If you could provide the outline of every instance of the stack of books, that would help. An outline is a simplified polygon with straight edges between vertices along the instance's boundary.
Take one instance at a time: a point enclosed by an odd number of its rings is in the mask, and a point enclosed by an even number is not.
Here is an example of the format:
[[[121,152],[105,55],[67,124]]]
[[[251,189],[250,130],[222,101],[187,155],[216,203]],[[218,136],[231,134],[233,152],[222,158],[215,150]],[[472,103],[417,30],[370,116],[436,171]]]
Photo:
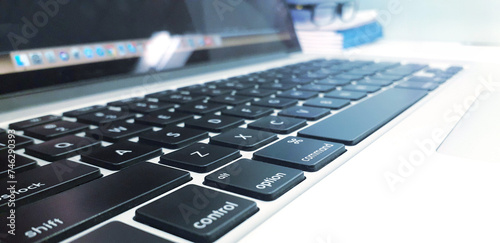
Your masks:
[[[376,11],[360,11],[353,20],[346,23],[337,20],[329,25],[319,27],[311,23],[309,24],[296,24],[295,29],[303,51],[306,53],[327,53],[334,54],[342,52],[343,49],[354,47],[365,44],[370,43],[375,41],[383,36],[383,30],[381,25],[376,20],[377,15]]]

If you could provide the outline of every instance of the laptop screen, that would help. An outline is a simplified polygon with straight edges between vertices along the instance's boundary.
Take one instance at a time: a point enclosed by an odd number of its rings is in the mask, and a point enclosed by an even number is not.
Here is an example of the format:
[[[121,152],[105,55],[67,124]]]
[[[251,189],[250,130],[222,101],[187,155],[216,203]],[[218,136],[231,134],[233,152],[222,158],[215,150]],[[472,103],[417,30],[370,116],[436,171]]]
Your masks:
[[[248,58],[254,56],[298,51],[299,48],[285,4],[279,0],[162,0],[96,1],[43,0],[34,2],[30,0],[4,1],[0,9],[0,76],[2,84],[0,95],[70,83],[127,75],[138,75],[150,72],[172,70],[199,65],[204,65]]]

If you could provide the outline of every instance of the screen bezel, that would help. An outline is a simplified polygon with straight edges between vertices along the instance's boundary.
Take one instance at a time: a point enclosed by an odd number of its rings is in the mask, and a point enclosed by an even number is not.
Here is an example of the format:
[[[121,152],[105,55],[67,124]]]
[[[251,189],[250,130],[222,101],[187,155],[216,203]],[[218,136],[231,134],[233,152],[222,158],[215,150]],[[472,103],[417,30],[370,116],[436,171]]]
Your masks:
[[[89,84],[99,82],[103,82],[132,77],[144,76],[149,74],[139,73],[120,73],[120,68],[124,65],[133,65],[131,60],[118,60],[106,62],[96,63],[42,70],[37,70],[25,72],[0,75],[3,84],[2,85],[7,91],[0,95],[0,99],[21,96],[26,94],[43,92],[48,90],[52,90]],[[206,63],[200,63],[192,64],[182,68],[160,71],[157,73],[164,73],[183,72],[192,76],[194,70],[202,70],[198,67],[207,66],[219,66],[231,63],[238,63],[244,59],[253,60],[265,59],[266,56],[273,57],[282,54],[287,54],[296,53],[301,51],[300,45],[297,38],[289,11],[288,10],[286,16],[288,25],[286,27],[291,39],[286,41],[256,44],[251,47],[256,49],[269,47],[273,44],[279,44],[285,46],[285,50],[263,54],[242,56],[237,58],[231,58],[221,61],[213,61]],[[102,70],[112,70],[105,75],[98,77],[89,74],[98,74]],[[27,83],[26,80],[36,80],[36,82]],[[235,48],[249,48],[248,46],[234,47]],[[67,78],[70,74],[72,77]]]

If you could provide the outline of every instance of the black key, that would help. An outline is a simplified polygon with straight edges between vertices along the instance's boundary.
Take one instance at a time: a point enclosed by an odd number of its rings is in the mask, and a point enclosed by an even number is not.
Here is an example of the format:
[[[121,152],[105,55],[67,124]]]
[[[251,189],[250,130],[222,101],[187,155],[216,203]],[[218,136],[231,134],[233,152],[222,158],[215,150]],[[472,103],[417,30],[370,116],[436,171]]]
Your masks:
[[[381,86],[387,86],[393,83],[393,81],[391,80],[376,79],[372,79],[368,78],[369,79],[364,79],[357,82],[359,84],[364,85]]]
[[[368,85],[360,85],[358,84],[354,85],[350,84],[352,85],[347,85],[342,87],[342,92],[343,90],[352,91],[363,92],[372,93],[377,91],[381,89],[381,87],[380,86]]]
[[[285,116],[289,117],[298,118],[314,121],[319,119],[325,116],[330,114],[330,110],[329,109],[310,107],[299,106],[296,106],[285,109],[278,113],[279,116]]]
[[[166,125],[180,123],[184,121],[193,117],[193,115],[178,112],[160,111],[158,112],[154,112],[139,118],[135,118],[135,123],[153,126],[161,127]]]
[[[393,74],[384,73],[382,74],[377,74],[369,77],[369,79],[382,80],[386,80],[397,81],[404,78],[407,75],[403,75]]]
[[[205,85],[201,84],[196,84],[194,85],[187,86],[179,88],[178,89],[178,90],[183,91],[191,92],[189,91],[194,90],[195,90],[205,87]]]
[[[123,242],[137,242],[160,243],[173,243],[173,242],[160,238],[159,237],[117,221],[113,221],[77,239],[72,241],[72,243],[86,243],[90,242],[95,243]]]
[[[170,103],[158,102],[144,101],[140,101],[138,102],[133,102],[121,107],[124,111],[128,111],[146,114],[147,113],[149,113],[162,110],[166,110],[174,107],[175,105]]]
[[[303,103],[303,106],[308,106],[324,108],[335,109],[339,109],[344,107],[350,104],[349,100],[338,99],[328,98],[316,98],[314,99],[310,99]]]
[[[248,124],[248,128],[267,131],[276,133],[285,134],[290,133],[298,129],[307,125],[306,120],[287,117],[273,116],[267,116],[269,117],[264,117],[252,123]]]
[[[269,96],[277,92],[275,90],[263,89],[247,89],[245,90],[241,90],[237,92],[237,95],[247,96],[260,98]]]
[[[248,119],[255,119],[268,115],[272,114],[274,112],[273,109],[261,107],[244,105],[242,106],[238,106],[231,109],[225,110],[221,113],[224,115],[234,116],[243,118]]]
[[[208,132],[200,130],[188,128],[174,126],[170,126],[161,130],[152,132],[145,133],[139,136],[139,142],[172,149],[183,147],[201,140],[207,138],[208,138]]]
[[[305,91],[322,92],[329,92],[335,89],[336,89],[336,87],[331,85],[313,84],[307,84],[309,85],[305,85],[298,88],[298,90]]]
[[[223,168],[212,173],[205,177],[204,184],[212,186],[229,191],[256,198],[262,200],[270,201],[276,199],[305,179],[304,172],[299,170],[280,166],[247,159],[241,159]]]
[[[29,128],[25,130],[24,135],[43,140],[48,140],[59,137],[80,132],[89,129],[89,125],[76,122],[62,121],[59,121],[50,123]]]
[[[213,242],[222,236],[254,214],[259,210],[255,202],[206,188],[194,185],[188,185],[180,189],[147,205],[142,207],[137,210],[134,219],[140,222],[179,236],[195,242]]]
[[[374,74],[378,71],[373,69],[368,69],[356,68],[358,69],[354,69],[347,72],[344,74],[352,75],[354,75],[369,76]]]
[[[240,105],[251,101],[254,99],[251,97],[242,96],[234,95],[228,95],[226,96],[218,96],[210,99],[209,102],[218,103],[235,106],[238,105]]]
[[[130,119],[135,117],[135,114],[133,113],[118,111],[107,110],[103,110],[103,111],[89,113],[77,117],[77,121],[79,122],[91,124],[95,125],[99,125],[111,122]]]
[[[238,126],[244,124],[244,119],[234,117],[226,116],[208,115],[202,117],[198,119],[193,119],[185,121],[185,127],[199,129],[219,133]]]
[[[205,99],[207,97],[198,95],[199,96],[189,95],[185,95],[178,93],[174,94],[171,94],[164,97],[159,97],[158,100],[161,101],[175,103],[179,104],[183,104],[192,102],[201,101]]]
[[[161,155],[162,153],[161,148],[132,142],[128,141],[122,141],[109,146],[96,149],[90,153],[81,155],[81,160],[88,163],[89,163],[108,169],[113,170],[117,170],[122,169],[138,162],[145,161]]]
[[[315,80],[315,78],[303,77],[293,77],[291,78],[284,78],[280,79],[280,83],[289,83],[297,85],[303,85],[311,83]]]
[[[239,151],[235,149],[209,144],[197,143],[184,148],[164,155],[160,157],[160,163],[196,172],[203,173],[210,171],[234,160],[242,156]]]
[[[8,150],[10,145],[11,149],[15,150],[19,149],[24,148],[34,143],[32,139],[21,136],[14,134],[8,133],[10,134],[1,134],[0,137],[0,151],[4,150]]]
[[[100,142],[93,139],[92,138],[80,137],[72,135],[67,136],[48,141],[40,144],[36,144],[29,146],[25,149],[26,154],[30,155],[49,161],[54,161],[64,159],[69,157],[78,155],[89,151],[100,146]]]
[[[121,100],[110,102],[107,103],[108,106],[113,106],[117,107],[126,106],[129,104],[136,102],[141,102],[146,100],[145,98],[141,97],[132,97],[134,98],[129,98]]]
[[[358,143],[408,108],[426,95],[427,91],[394,88],[385,91],[364,101],[350,107],[322,121],[300,131],[298,136],[343,143],[349,145],[353,145]]]
[[[62,160],[40,167],[20,173],[16,174],[15,180],[18,182],[15,185],[16,207],[30,203],[50,196],[98,178],[102,176],[98,168],[93,167],[67,160]],[[5,186],[0,189],[0,211],[6,211],[7,207],[9,192]],[[7,178],[0,180],[1,185],[8,185],[9,178]]]
[[[241,128],[236,128],[216,136],[210,138],[210,143],[212,144],[225,146],[235,148],[241,150],[249,151],[254,150],[263,146],[279,138],[276,134],[263,131]]]
[[[39,118],[34,118],[14,123],[10,124],[9,127],[10,129],[21,130],[31,127],[47,123],[56,121],[61,120],[61,116],[50,115],[46,115],[48,116],[37,117]]]
[[[384,72],[381,74],[386,74],[398,76],[407,76],[411,74],[412,74],[417,71],[412,68],[408,67],[405,65],[406,66],[401,66],[394,68],[388,69]]]
[[[209,113],[213,113],[226,109],[226,106],[224,105],[210,103],[194,102],[196,103],[191,103],[183,105],[176,109],[176,111],[194,114],[201,115],[207,114]]]
[[[295,99],[304,100],[309,99],[318,95],[318,92],[307,91],[293,90],[288,90],[290,91],[286,91],[276,95],[278,96],[276,97],[285,98]]]
[[[148,98],[152,98],[157,99],[179,92],[175,90],[165,90],[163,91],[157,92],[149,94],[144,97]]]
[[[86,107],[70,111],[66,112],[63,113],[63,116],[70,117],[76,117],[81,115],[90,113],[95,112],[101,111],[106,109],[106,107],[101,105],[93,105],[95,106]]]
[[[16,230],[21,233],[14,235],[6,234],[0,235],[0,242],[23,242],[58,241],[80,232],[110,218],[187,182],[191,179],[189,173],[150,163],[140,163],[105,177],[87,183],[36,202],[16,209],[16,217],[24,219],[16,222]],[[8,218],[1,216],[0,221],[2,225],[7,225]]]
[[[287,137],[263,149],[258,151],[253,154],[253,159],[275,164],[312,172],[317,171],[346,151],[345,146],[342,144],[322,141],[313,139],[293,137]]]
[[[331,98],[345,99],[352,100],[358,100],[367,96],[367,93],[363,92],[350,91],[344,90],[335,90],[324,95],[324,97]]]
[[[298,100],[294,99],[282,98],[266,98],[264,99],[260,99],[262,100],[252,102],[252,105],[268,107],[272,108],[281,109],[292,106],[298,103]]]
[[[327,73],[321,72],[321,71],[319,72],[313,72],[307,73],[301,76],[305,78],[316,79],[323,79],[329,76],[329,74]]]
[[[396,85],[396,87],[410,89],[424,90],[431,91],[439,87],[439,83],[433,82],[414,82],[404,81],[406,82],[401,82]]]
[[[359,80],[364,78],[364,75],[352,74],[348,74],[342,73],[344,74],[340,74],[333,77],[336,79],[337,79],[353,81]]]
[[[256,86],[253,84],[248,84],[233,82],[224,82],[220,84],[217,84],[217,87],[220,89],[237,90],[235,91],[246,89],[253,88]]]
[[[17,173],[32,169],[37,167],[37,164],[35,160],[22,156],[18,154],[8,154],[8,150],[3,150],[1,151],[0,152],[0,178],[8,176],[7,171],[8,173],[8,169],[13,170]],[[15,166],[12,169],[11,165]],[[12,162],[14,163],[9,163]]]
[[[283,91],[292,89],[296,87],[297,86],[296,84],[286,83],[268,83],[259,86],[260,89],[266,89]]]
[[[195,95],[204,95],[212,97],[214,96],[227,95],[231,93],[232,92],[231,90],[221,89],[202,88],[200,89],[191,90],[190,92]]]
[[[152,130],[152,127],[144,125],[139,124],[129,123],[125,121],[120,121],[104,124],[95,129],[86,132],[86,136],[91,137],[97,140],[102,140],[110,142],[116,142],[122,140],[131,138],[137,136],[142,133]]]
[[[406,81],[411,82],[416,82],[433,83],[431,82],[439,83],[443,83],[447,80],[445,79],[439,78],[425,77],[419,76],[415,76],[410,78]]]
[[[347,80],[331,78],[327,78],[327,79],[320,80],[316,82],[316,84],[325,85],[341,86],[346,85],[351,83],[351,80]]]

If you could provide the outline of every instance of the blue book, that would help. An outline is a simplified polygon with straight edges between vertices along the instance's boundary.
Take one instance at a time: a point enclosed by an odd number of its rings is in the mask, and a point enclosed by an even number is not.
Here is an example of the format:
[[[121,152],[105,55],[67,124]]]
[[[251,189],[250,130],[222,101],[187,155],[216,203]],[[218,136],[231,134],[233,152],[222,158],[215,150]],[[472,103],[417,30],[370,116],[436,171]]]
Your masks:
[[[383,37],[383,31],[382,26],[377,22],[376,21],[354,28],[340,31],[336,31],[343,36],[343,48],[347,48],[357,46],[364,44],[373,42],[379,38]]]

